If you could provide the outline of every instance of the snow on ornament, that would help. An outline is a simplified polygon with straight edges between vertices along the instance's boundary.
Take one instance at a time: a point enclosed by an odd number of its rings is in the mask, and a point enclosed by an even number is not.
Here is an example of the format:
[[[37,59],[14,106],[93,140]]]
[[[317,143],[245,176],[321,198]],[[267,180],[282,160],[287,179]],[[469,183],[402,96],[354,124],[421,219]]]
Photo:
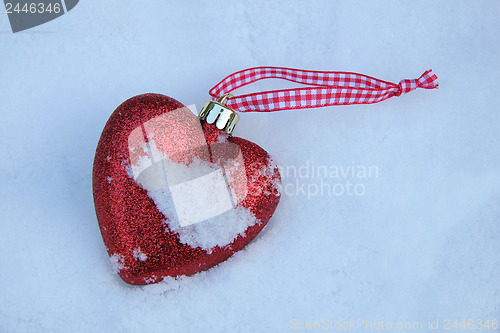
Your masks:
[[[355,73],[306,71],[286,68],[268,67],[257,67],[231,74],[210,90],[213,100],[206,103],[197,118],[186,106],[167,96],[156,94],[143,94],[125,101],[111,115],[101,135],[96,151],[93,170],[93,188],[95,208],[102,236],[115,271],[127,283],[137,285],[156,283],[166,278],[194,274],[219,264],[251,242],[270,220],[280,200],[280,175],[277,166],[266,151],[254,143],[231,135],[240,116],[235,112],[271,111],[308,108],[333,105],[374,103],[419,88],[432,89],[437,87],[437,77],[427,70],[419,79],[402,81],[396,84]],[[230,92],[242,86],[266,78],[280,78],[309,86],[298,88],[232,96]]]

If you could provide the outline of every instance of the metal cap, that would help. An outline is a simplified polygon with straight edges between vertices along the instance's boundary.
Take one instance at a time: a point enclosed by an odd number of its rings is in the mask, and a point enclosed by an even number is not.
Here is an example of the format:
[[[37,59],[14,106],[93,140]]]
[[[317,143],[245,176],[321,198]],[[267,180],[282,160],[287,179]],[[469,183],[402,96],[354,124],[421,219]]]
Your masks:
[[[233,133],[234,128],[237,123],[239,119],[239,115],[225,105],[225,101],[233,96],[230,94],[224,94],[216,101],[207,101],[200,111],[199,118],[205,121],[210,124],[212,124],[215,122],[216,127],[221,130],[225,130],[229,134]]]

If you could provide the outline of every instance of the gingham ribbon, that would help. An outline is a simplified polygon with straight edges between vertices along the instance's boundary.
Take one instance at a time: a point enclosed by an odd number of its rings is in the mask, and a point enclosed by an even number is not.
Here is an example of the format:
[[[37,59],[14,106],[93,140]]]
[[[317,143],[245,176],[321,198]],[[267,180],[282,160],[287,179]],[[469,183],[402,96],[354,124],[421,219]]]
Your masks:
[[[228,76],[211,89],[209,93],[215,100],[224,94],[259,80],[271,78],[283,79],[309,86],[301,88],[267,91],[235,96],[226,101],[227,106],[234,110],[242,112],[266,112],[290,109],[301,109],[337,105],[360,104],[368,104],[380,102],[394,96],[399,96],[403,93],[407,93],[418,88],[433,89],[438,87],[437,77],[430,69],[417,79],[407,79],[401,81],[397,84],[381,80],[368,76],[356,73],[344,72],[332,72],[310,71],[296,69],[276,67],[257,67],[240,71]]]

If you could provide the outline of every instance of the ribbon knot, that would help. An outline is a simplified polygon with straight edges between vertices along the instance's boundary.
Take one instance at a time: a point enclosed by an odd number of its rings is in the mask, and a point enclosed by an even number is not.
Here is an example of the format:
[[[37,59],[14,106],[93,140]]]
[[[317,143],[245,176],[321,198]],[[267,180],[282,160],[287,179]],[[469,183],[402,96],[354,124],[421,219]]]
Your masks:
[[[432,73],[432,70],[428,70],[417,79],[409,79],[401,80],[398,85],[398,89],[395,95],[399,96],[414,90],[418,88],[429,89],[433,89],[438,87],[438,83],[436,75]]]

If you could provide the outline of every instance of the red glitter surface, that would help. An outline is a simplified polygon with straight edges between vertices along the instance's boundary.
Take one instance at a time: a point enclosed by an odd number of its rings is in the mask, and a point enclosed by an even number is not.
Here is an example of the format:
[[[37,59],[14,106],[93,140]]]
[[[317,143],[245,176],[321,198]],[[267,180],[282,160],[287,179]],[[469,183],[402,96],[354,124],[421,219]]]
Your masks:
[[[222,247],[216,246],[208,251],[199,247],[194,248],[180,242],[179,235],[169,229],[165,223],[166,217],[159,211],[147,192],[130,177],[130,164],[141,157],[141,151],[130,154],[130,147],[138,144],[129,140],[141,140],[140,136],[131,132],[138,128],[143,128],[147,121],[166,113],[185,107],[179,102],[166,96],[157,94],[143,94],[127,100],[116,109],[109,119],[103,131],[96,150],[93,171],[93,190],[96,213],[103,239],[109,255],[119,261],[121,268],[118,273],[125,283],[141,285],[159,282],[168,276],[191,275],[217,265],[247,245],[265,226],[275,211],[280,198],[275,186],[280,180],[278,169],[272,162],[267,152],[257,145],[242,138],[228,136],[226,140],[239,146],[244,160],[248,192],[246,196],[238,205],[249,209],[258,221],[228,245]],[[172,152],[171,157],[175,158],[177,152],[183,145],[188,146],[191,139],[193,124],[199,120],[189,112],[185,117],[175,117],[173,121],[165,122],[165,132],[175,133],[170,136],[155,135],[155,143]],[[208,143],[221,142],[220,131],[215,126],[203,123],[203,132]],[[137,249],[148,256],[143,262],[137,255]],[[175,136],[175,146],[171,138]]]

